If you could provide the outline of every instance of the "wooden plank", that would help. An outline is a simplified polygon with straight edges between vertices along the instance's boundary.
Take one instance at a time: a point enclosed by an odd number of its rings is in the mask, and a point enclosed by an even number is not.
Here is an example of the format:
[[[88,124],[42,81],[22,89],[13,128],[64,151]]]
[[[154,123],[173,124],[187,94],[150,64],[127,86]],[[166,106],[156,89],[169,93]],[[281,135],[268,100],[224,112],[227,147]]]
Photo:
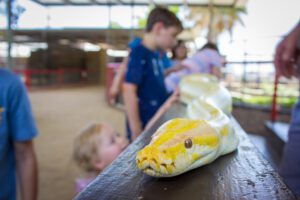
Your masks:
[[[174,104],[158,121],[150,130],[145,132],[133,143],[101,174],[83,191],[74,199],[78,200],[89,199],[89,200],[110,199],[120,199],[124,200],[143,199],[153,199],[158,200],[162,199],[183,200],[218,199],[223,200],[230,199],[296,199],[292,193],[283,182],[278,174],[262,156],[249,140],[246,134],[233,118],[234,127],[240,139],[240,144],[237,151],[219,158],[211,164],[198,168],[178,176],[170,178],[154,178],[140,172],[136,167],[135,160],[136,152],[150,142],[151,135],[162,123],[171,118],[183,116],[186,108],[180,104]]]

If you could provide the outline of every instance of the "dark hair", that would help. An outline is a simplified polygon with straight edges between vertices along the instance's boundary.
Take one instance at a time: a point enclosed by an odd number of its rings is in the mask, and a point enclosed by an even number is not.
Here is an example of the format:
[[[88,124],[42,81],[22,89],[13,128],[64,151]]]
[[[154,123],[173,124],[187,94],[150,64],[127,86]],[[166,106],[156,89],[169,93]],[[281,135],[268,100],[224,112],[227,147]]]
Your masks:
[[[184,45],[184,41],[182,40],[177,40],[177,42],[175,46],[173,47],[171,51],[172,51],[172,55],[171,59],[174,59],[172,60],[176,59],[176,49],[182,45],[183,43]],[[186,54],[185,57],[187,56]]]
[[[219,53],[219,49],[218,49],[217,45],[211,42],[208,42],[199,50],[203,50],[207,48],[215,50]]]
[[[176,17],[176,15],[167,9],[162,7],[155,7],[150,13],[148,17],[145,30],[146,32],[150,32],[152,30],[155,23],[162,22],[165,27],[168,27],[173,26],[178,27],[181,31],[183,28],[181,21]]]

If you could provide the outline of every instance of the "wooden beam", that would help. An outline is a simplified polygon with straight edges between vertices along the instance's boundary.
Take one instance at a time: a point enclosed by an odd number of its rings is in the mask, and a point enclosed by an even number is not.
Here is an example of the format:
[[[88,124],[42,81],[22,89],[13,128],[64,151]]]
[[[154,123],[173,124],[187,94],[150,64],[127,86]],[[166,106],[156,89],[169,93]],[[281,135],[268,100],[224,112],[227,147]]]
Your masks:
[[[98,2],[96,3],[97,5],[106,6],[115,6],[120,5],[121,2],[123,6],[148,6],[149,4],[149,3],[154,5],[173,6],[181,6],[184,4],[180,3],[161,4],[158,3],[153,0],[148,0],[150,1],[146,3],[142,2],[125,2],[121,0],[117,0],[117,2],[110,2],[102,3]],[[55,2],[55,3],[49,3],[42,2],[39,0],[30,0],[41,5],[46,6],[63,6],[70,5],[63,2],[64,0],[60,3]],[[186,3],[187,6],[194,7],[209,7],[209,4],[193,3]],[[213,7],[218,8],[231,8],[232,6],[232,4],[213,4]],[[72,3],[73,6],[88,6],[95,5],[94,1],[91,3]]]

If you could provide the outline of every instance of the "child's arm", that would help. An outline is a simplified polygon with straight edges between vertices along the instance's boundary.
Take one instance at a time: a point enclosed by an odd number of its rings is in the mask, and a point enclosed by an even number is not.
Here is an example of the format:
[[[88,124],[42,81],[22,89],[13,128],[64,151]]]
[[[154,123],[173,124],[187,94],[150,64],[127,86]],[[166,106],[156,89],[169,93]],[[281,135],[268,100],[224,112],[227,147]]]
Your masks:
[[[173,103],[179,100],[179,90],[177,87],[172,94],[159,109],[147,124],[144,130],[146,130],[150,129],[163,114],[173,105]]]
[[[38,176],[37,171],[37,165],[36,158],[32,141],[26,141],[22,142],[15,142],[14,145],[16,161],[16,167],[18,178],[19,184],[20,182],[20,187],[21,195],[23,200],[33,200],[37,199]]]
[[[137,97],[136,90],[137,92],[137,86],[134,84],[128,83],[124,83],[123,88],[123,94],[125,105],[125,109],[128,117],[129,125],[130,129],[132,133],[132,140],[134,140],[139,136],[142,131],[141,123],[139,117],[139,111]]]
[[[175,72],[179,71],[185,68],[185,66],[180,63],[178,64],[177,64],[169,68],[164,71],[164,76],[167,76],[172,73]]]
[[[109,92],[110,98],[112,99],[116,98],[116,97],[120,92],[122,88],[122,83],[124,78],[127,65],[128,61],[128,60],[127,56],[120,65],[114,78],[113,81],[112,85]]]

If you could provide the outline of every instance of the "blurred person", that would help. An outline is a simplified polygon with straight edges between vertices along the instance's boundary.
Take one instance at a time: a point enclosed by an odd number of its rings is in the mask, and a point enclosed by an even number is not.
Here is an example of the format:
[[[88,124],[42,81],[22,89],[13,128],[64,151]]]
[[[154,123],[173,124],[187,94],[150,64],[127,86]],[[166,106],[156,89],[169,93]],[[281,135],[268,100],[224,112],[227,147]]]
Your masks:
[[[76,192],[80,192],[84,188],[103,170],[125,149],[128,144],[128,141],[114,130],[111,126],[105,124],[97,123],[92,123],[81,131],[74,141],[73,159],[77,164],[84,172],[84,176],[76,179]]]
[[[172,49],[172,55],[171,60],[172,58],[172,64],[173,66],[179,64],[185,59],[186,59],[187,55],[187,49],[185,45],[185,42],[182,40],[178,40],[176,46],[175,45]]]
[[[215,76],[219,79],[221,78],[221,74],[222,60],[223,60],[216,45],[210,42],[206,44],[198,51],[192,56],[183,60],[181,63],[184,67],[180,70],[175,72],[170,73],[165,79],[165,83],[168,91],[170,92],[174,90],[178,85],[182,77],[190,74],[197,73],[204,73],[211,74]]]
[[[187,57],[187,49],[183,40],[178,40],[176,46],[175,46],[172,48],[171,67],[165,70],[165,76],[167,76],[171,73],[174,72],[179,71],[185,68],[185,67],[186,66],[182,65],[182,61]]]
[[[157,53],[160,50],[167,51],[167,49],[172,48],[176,41],[176,37],[182,30],[182,24],[175,14],[165,8],[159,7],[155,7],[150,13],[147,20],[146,29],[141,44],[130,52],[127,69],[125,77],[125,82],[123,85],[123,95],[125,103],[127,136],[130,142],[131,141],[138,137],[148,122],[153,116],[162,104],[165,102],[169,95],[164,84],[164,69]]]
[[[295,105],[292,113],[290,125],[288,133],[288,141],[285,145],[279,172],[290,189],[300,198],[300,156],[299,152],[300,140],[300,101],[298,98],[298,101]],[[274,61],[276,72],[278,76],[283,76],[289,78],[295,75],[299,80],[300,76],[300,21],[283,39],[277,46]]]
[[[113,104],[117,101],[118,95],[120,95],[122,90],[122,85],[124,81],[124,78],[127,67],[128,61],[128,57],[125,57],[122,62],[119,66],[113,80],[113,82],[109,90],[109,97],[111,101],[110,103]],[[165,77],[168,74],[182,69],[182,66],[179,66],[177,62],[176,66],[173,61],[169,59],[166,53],[162,50],[158,50],[157,53],[159,57],[159,61],[160,63],[163,67],[165,73]],[[138,46],[142,43],[142,39],[139,37],[135,37],[128,45],[128,53],[130,54],[131,50]],[[178,52],[178,56],[175,56],[179,58],[180,58],[182,53],[181,54],[181,50],[176,51]],[[180,41],[180,50],[182,45]]]
[[[109,103],[114,104],[116,101],[118,96],[121,92],[125,74],[127,67],[128,61],[128,57],[126,56],[120,64],[114,77],[113,80],[112,84],[109,90],[109,98],[111,102]],[[130,42],[129,42],[127,50],[130,55],[131,50],[138,46],[141,42],[141,38],[137,37]]]
[[[31,111],[29,100],[26,93],[26,90],[19,78],[14,74],[8,71],[9,70],[0,69],[0,200],[16,200],[16,178],[20,189],[22,200],[37,200],[37,166],[33,143],[33,139],[38,134]]]

